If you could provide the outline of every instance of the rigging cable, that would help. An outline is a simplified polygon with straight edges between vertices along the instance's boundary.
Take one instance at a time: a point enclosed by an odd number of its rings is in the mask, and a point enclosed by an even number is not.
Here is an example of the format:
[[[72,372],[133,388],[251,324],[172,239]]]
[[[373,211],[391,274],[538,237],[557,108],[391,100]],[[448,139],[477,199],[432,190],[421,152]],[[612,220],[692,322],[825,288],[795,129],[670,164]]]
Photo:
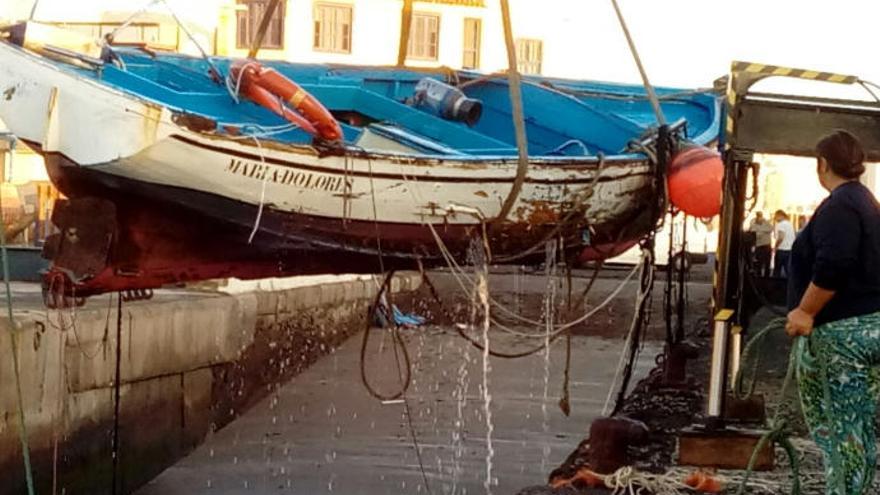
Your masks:
[[[638,351],[642,332],[646,326],[647,320],[645,316],[648,310],[647,302],[650,298],[654,280],[654,267],[653,252],[643,247],[640,278],[640,286],[637,292],[635,302],[635,311],[625,343],[622,349],[616,372],[608,393],[603,407],[602,416],[607,416],[610,410],[612,416],[616,414],[622,406],[629,383]],[[622,381],[614,408],[610,409],[611,400],[614,390],[617,386],[618,380]]]
[[[215,78],[218,83],[223,81],[224,77],[200,43],[196,39],[186,26],[171,7],[167,0],[159,0],[166,8],[176,23],[198,50],[203,58],[209,66],[213,77]]]
[[[126,28],[138,17],[145,13],[152,6],[163,1],[164,0],[150,0],[141,8],[133,13],[109,33],[104,36],[105,42],[110,45],[118,32]],[[35,7],[38,2],[35,2]]]

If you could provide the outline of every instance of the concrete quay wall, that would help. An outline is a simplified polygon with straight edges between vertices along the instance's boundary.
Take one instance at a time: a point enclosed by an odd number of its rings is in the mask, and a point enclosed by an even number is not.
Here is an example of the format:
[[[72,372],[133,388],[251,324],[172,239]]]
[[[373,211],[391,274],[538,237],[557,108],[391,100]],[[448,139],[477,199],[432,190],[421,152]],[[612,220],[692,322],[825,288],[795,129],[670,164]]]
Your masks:
[[[24,302],[13,292],[20,381],[37,493],[98,494],[112,492],[112,440],[115,415],[114,390],[117,344],[120,352],[120,437],[118,481],[119,493],[130,493],[203,442],[207,435],[220,428],[365,326],[368,307],[377,293],[377,282],[368,277],[309,279],[294,282],[272,281],[226,288],[227,292],[161,291],[150,301],[123,303],[120,316],[115,297],[94,298],[77,310],[47,311],[32,301]],[[12,357],[10,323],[6,319],[0,332],[0,468],[4,482],[0,484],[0,495],[26,493],[19,431],[17,389]],[[419,274],[401,273],[394,279],[393,289],[400,294],[414,291],[420,284]],[[121,339],[117,340],[117,320],[121,323]]]

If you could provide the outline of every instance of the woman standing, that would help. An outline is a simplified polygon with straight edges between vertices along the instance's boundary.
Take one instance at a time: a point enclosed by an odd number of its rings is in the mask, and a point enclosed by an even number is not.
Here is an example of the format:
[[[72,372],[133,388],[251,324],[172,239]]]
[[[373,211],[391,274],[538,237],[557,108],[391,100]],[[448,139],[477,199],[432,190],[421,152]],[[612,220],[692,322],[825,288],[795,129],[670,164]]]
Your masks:
[[[869,493],[874,475],[877,451],[875,424],[879,381],[875,372],[880,364],[880,206],[870,191],[857,180],[865,172],[865,154],[858,140],[847,131],[836,131],[817,143],[817,171],[820,183],[830,194],[817,208],[811,220],[796,239],[791,254],[788,288],[790,310],[786,330],[790,336],[809,336],[796,341],[799,350],[798,381],[803,410],[812,436],[825,455],[827,495],[861,495]]]

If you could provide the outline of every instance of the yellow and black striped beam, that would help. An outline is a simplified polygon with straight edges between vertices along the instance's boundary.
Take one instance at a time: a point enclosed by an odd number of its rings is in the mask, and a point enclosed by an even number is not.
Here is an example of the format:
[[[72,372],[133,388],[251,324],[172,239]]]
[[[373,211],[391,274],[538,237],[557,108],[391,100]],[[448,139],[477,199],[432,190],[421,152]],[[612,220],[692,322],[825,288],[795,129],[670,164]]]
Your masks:
[[[735,61],[732,64],[731,73],[745,73],[757,75],[770,76],[779,76],[822,81],[845,84],[852,84],[860,81],[857,76],[837,74],[828,72],[823,72],[770,65]]]
[[[735,143],[736,108],[741,96],[745,94],[754,83],[764,78],[776,76],[844,84],[855,84],[861,80],[857,76],[810,70],[793,68],[764,64],[735,61],[731,65],[731,70],[727,88],[726,144],[728,149]]]

